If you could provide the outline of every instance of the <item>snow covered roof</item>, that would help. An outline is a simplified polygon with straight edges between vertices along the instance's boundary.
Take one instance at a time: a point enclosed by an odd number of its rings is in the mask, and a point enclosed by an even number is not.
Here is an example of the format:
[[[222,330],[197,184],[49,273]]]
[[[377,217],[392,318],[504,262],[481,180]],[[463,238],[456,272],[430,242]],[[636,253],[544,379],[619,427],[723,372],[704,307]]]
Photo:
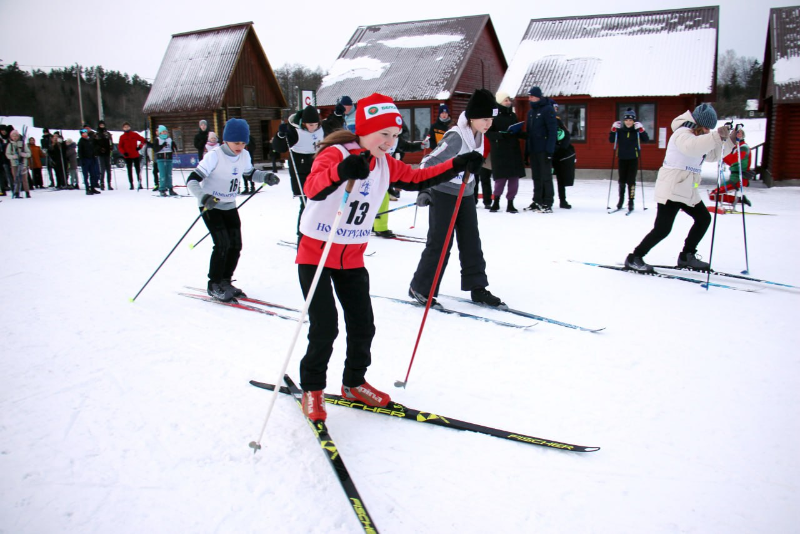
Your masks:
[[[238,24],[173,35],[143,109],[144,114],[167,113],[218,109],[221,105],[228,85],[248,33],[252,27],[252,22]]]
[[[765,64],[771,63],[772,80],[774,85],[774,97],[777,102],[781,103],[800,102],[800,5],[791,7],[775,8],[770,10],[770,18],[768,32],[768,43],[769,49],[765,52],[772,55],[765,60]],[[765,73],[769,71],[765,68]]]
[[[546,96],[588,95],[595,97],[647,96],[671,96],[685,94],[711,94],[715,86],[719,11],[718,6],[688,9],[532,20],[499,88],[515,96],[526,96],[531,86],[539,86]]]
[[[348,95],[355,101],[376,92],[382,93],[396,100],[447,100],[455,90],[456,83],[482,31],[487,24],[492,28],[489,15],[474,16],[365,26],[358,27],[322,82],[317,93],[318,105],[334,105],[341,96]]]

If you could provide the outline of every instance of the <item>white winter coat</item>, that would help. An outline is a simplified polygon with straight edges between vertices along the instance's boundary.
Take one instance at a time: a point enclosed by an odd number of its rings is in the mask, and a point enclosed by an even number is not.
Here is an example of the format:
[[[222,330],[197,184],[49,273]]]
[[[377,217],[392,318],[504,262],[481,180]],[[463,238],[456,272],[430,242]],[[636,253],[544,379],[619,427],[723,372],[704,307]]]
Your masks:
[[[695,122],[689,110],[672,120],[671,127],[674,133],[669,140],[664,163],[658,173],[655,188],[655,199],[657,203],[664,204],[669,200],[693,206],[699,203],[701,199],[698,188],[701,180],[700,170],[704,161],[714,162],[721,160],[724,155],[732,150],[734,144],[728,139],[722,140],[716,129],[705,135],[695,135],[690,127],[683,126],[685,122]]]

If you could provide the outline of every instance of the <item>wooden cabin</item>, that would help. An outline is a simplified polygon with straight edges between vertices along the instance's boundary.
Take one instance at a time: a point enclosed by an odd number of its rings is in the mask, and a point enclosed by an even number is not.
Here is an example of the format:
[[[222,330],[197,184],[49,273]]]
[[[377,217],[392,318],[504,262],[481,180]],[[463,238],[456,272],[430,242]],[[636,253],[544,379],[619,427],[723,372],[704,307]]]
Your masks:
[[[194,137],[199,130],[199,120],[207,120],[209,130],[217,133],[221,142],[225,122],[230,118],[242,118],[248,122],[253,143],[251,154],[253,161],[264,161],[268,155],[268,144],[281,122],[281,112],[287,103],[251,22],[237,24],[177,34],[173,35],[143,109],[150,122],[151,136],[161,124],[168,128],[177,148],[176,165],[192,167],[197,165],[197,151],[193,145]]]

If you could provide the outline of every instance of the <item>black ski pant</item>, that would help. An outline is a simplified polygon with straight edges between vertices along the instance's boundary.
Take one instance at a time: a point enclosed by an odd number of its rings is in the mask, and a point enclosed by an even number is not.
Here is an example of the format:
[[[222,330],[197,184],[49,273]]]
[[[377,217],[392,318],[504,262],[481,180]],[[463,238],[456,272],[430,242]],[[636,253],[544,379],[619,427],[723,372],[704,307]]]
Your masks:
[[[109,189],[112,185],[112,170],[111,155],[101,155],[97,157],[99,172],[99,178],[100,186],[103,187],[104,179],[107,179],[107,182]]]
[[[552,208],[554,201],[554,192],[552,170],[552,161],[548,156],[546,152],[537,152],[530,154],[530,163],[534,187],[533,201],[540,206],[544,206]]]
[[[300,365],[301,388],[305,391],[317,391],[325,388],[327,367],[333,351],[333,344],[338,335],[338,315],[333,292],[334,290],[344,313],[346,329],[346,356],[342,378],[342,384],[349,387],[357,387],[364,383],[367,369],[371,363],[371,344],[375,334],[374,316],[369,293],[370,288],[368,271],[363,267],[352,269],[339,269],[323,268],[308,311],[309,322],[308,347]],[[297,269],[304,298],[308,296],[317,266],[300,264]]]
[[[137,182],[141,182],[140,169],[140,157],[139,156],[132,158],[125,158],[125,162],[127,169],[127,173],[131,189],[134,185],[132,167],[135,168]]]
[[[492,183],[491,178],[493,170],[482,167],[478,173],[478,180],[476,180],[474,197],[477,205],[479,194],[479,190],[482,191],[483,198],[482,201],[485,207],[488,208],[492,205],[493,196],[492,198]]]
[[[634,250],[634,255],[644,257],[649,251],[670,234],[675,219],[679,211],[683,211],[693,218],[694,222],[686,238],[682,252],[696,253],[698,244],[702,240],[711,222],[711,216],[701,200],[695,207],[669,200],[664,204],[658,203],[657,208],[657,213],[653,229]]]
[[[205,223],[211,235],[214,245],[211,256],[208,276],[210,281],[218,282],[224,279],[231,279],[238,264],[242,247],[241,224],[237,208],[226,210],[213,209],[202,212],[203,208],[200,208]]]
[[[426,297],[430,295],[437,267],[443,248],[450,222],[454,212],[457,196],[431,189],[433,200],[429,208],[429,227],[426,244],[411,282],[411,287],[418,293]],[[468,291],[489,286],[486,272],[486,264],[482,250],[474,194],[463,197],[457,216],[454,230],[458,245],[461,268],[461,290]],[[439,280],[433,296],[437,295],[448,262],[453,240],[451,236]]]
[[[622,207],[624,201],[626,184],[628,188],[628,196],[629,206],[633,208],[633,202],[635,198],[636,181],[636,177],[638,170],[638,158],[631,159],[619,159],[619,196],[618,207]]]

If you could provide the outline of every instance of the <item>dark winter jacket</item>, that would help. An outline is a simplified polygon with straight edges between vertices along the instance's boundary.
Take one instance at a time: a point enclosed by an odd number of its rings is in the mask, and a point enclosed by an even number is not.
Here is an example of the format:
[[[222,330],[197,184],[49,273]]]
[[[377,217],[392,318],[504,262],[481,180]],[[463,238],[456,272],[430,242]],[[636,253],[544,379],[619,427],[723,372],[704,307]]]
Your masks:
[[[340,115],[337,115],[333,112],[321,121],[321,126],[326,137],[335,131],[344,129],[345,127],[344,117]]]
[[[445,122],[440,119],[431,124],[429,133],[430,137],[430,146],[431,150],[434,150],[446,132],[453,127],[454,123],[451,119]]]
[[[408,153],[418,152],[423,150],[422,145],[420,141],[413,142],[409,140],[410,136],[410,132],[404,121],[401,132],[398,138],[398,142],[392,155],[397,159],[402,160],[405,154]]]
[[[555,111],[550,103],[547,99],[542,98],[537,102],[531,102],[531,109],[528,113],[526,125],[528,138],[526,148],[528,153],[531,154],[544,152],[551,156],[554,154],[557,137],[557,127]]]
[[[50,142],[50,148],[47,152],[50,161],[50,165],[55,168],[65,168],[67,160],[66,155],[66,148],[63,142],[57,143]],[[86,140],[91,144],[91,140]]]
[[[557,177],[559,184],[565,186],[572,186],[574,182],[576,156],[576,152],[574,148],[571,144],[571,137],[566,127],[563,123],[560,118],[556,117],[557,125],[557,140],[552,162],[554,173]]]
[[[202,153],[205,149],[205,146],[208,141],[209,130],[203,130],[199,128],[197,134],[195,135],[193,144],[197,151]]]
[[[491,150],[490,154],[492,170],[495,179],[521,178],[525,176],[525,171],[520,140],[525,138],[525,133],[508,133],[508,127],[518,122],[517,117],[512,108],[498,105],[498,115],[494,120],[492,125],[486,134],[491,143]]]
[[[113,150],[113,142],[112,135],[104,128],[98,128],[95,139],[96,155],[102,157],[106,157],[110,156]]]
[[[81,137],[81,138],[78,142],[78,155],[80,159],[90,159],[96,157],[96,148],[94,140],[90,138]]]
[[[49,150],[50,149],[52,134],[46,133],[48,134],[44,134],[41,138],[41,147],[45,152]]]
[[[624,125],[615,132],[609,132],[609,142],[614,143],[616,137],[618,152],[618,160],[626,160],[637,159],[639,156],[639,151],[640,143],[649,142],[649,137],[646,131],[637,134],[637,130],[633,127],[627,128]]]

